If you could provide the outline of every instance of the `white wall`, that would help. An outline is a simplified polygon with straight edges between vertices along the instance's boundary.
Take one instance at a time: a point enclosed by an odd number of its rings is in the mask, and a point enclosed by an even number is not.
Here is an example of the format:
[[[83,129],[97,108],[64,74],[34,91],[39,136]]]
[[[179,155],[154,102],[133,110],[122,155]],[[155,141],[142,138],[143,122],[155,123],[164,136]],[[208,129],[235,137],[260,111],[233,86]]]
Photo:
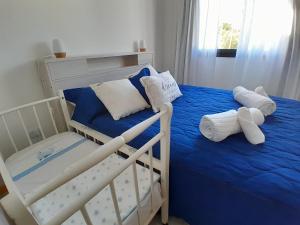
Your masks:
[[[156,16],[157,8],[157,0],[38,0],[28,0],[24,1],[16,0],[0,0],[0,110],[4,109],[35,100],[43,98],[43,93],[41,85],[36,69],[35,60],[40,57],[46,56],[51,54],[51,40],[56,37],[61,38],[65,43],[69,54],[74,55],[133,51],[133,41],[141,39],[145,39],[149,50],[154,51],[160,48],[155,44],[161,40],[156,34],[156,24],[159,22]]]

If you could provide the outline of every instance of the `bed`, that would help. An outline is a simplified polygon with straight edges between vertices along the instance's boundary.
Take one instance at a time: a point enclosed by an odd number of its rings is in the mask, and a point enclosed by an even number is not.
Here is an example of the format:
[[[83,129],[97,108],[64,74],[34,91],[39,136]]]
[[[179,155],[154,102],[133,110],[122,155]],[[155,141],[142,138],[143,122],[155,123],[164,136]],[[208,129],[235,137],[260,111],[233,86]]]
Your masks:
[[[25,210],[29,216],[29,222],[23,218],[15,222],[22,224],[34,225],[38,224],[55,225],[61,224],[68,225],[92,225],[97,224],[110,225],[114,224],[123,225],[148,225],[159,209],[162,209],[162,222],[166,224],[168,220],[168,192],[169,124],[172,113],[172,105],[166,105],[164,110],[125,131],[121,135],[103,145],[98,139],[97,132],[91,129],[80,127],[75,128],[71,125],[76,121],[71,121],[67,113],[67,105],[62,92],[60,97],[54,97],[20,106],[0,113],[0,117],[11,145],[15,152],[5,159],[1,153],[0,160],[1,173],[11,195],[15,196],[20,200],[11,211],[17,211],[21,208]],[[120,149],[126,148],[126,144],[157,121],[161,121],[162,127],[151,139],[143,144],[139,150],[130,154],[120,153]],[[24,110],[32,110],[34,116],[44,140],[33,143],[28,133],[28,128],[24,114]],[[20,147],[20,129],[7,118],[15,116],[14,122],[19,122],[28,140],[28,147],[24,148]],[[57,126],[58,116],[53,113],[64,112],[64,122],[68,131],[60,131]],[[162,161],[153,158],[152,146],[160,141]],[[53,128],[54,134],[49,135],[43,127],[41,118],[48,119]],[[40,108],[42,104],[48,109],[47,118]],[[15,212],[8,212],[10,216]]]
[[[261,145],[254,146],[248,143],[243,134],[234,135],[219,143],[212,142],[203,137],[199,131],[199,122],[201,117],[206,114],[216,113],[241,107],[234,100],[230,91],[209,88],[188,86],[183,85],[179,87],[184,95],[173,102],[174,111],[171,129],[170,178],[170,214],[185,219],[190,225],[241,225],[271,224],[276,225],[295,225],[300,224],[300,102],[277,97],[272,98],[276,101],[278,109],[273,115],[267,117],[262,129],[266,137],[266,142]],[[115,122],[108,113],[100,115],[84,125],[91,128],[108,137],[114,137],[119,135],[127,129],[153,115],[152,109],[148,109]],[[155,123],[152,127],[128,144],[134,148],[138,148],[155,133],[159,130],[159,123]],[[158,145],[153,148],[155,156],[159,158]]]

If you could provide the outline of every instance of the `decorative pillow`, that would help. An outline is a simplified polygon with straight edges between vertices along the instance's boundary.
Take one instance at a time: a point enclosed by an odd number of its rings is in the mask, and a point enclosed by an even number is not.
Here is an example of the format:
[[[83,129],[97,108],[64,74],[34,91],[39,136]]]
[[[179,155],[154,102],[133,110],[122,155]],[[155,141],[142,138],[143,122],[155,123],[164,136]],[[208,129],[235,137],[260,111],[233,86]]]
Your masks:
[[[120,80],[116,80],[94,85],[92,87],[95,92],[97,96],[103,103],[112,116],[114,120],[118,120],[121,118],[142,110],[149,106],[139,92],[131,83],[128,79],[124,79]]]
[[[76,104],[72,119],[85,125],[87,125],[98,115],[107,112],[107,110],[104,105],[98,98],[95,93],[90,87],[85,87],[87,88],[82,88],[81,91],[80,95],[75,103]]]
[[[159,111],[161,106],[165,103],[171,102],[182,95],[182,94],[175,80],[172,76],[169,71],[167,71],[155,76],[143,77],[141,78],[141,82],[145,88],[146,93],[149,99],[152,106],[154,112],[158,112]]]
[[[143,86],[140,81],[140,77],[141,78],[145,76],[150,76],[150,72],[149,68],[146,67],[144,68],[136,75],[129,78],[129,80],[132,84],[139,92],[147,102],[148,104],[150,103],[145,91],[144,87]]]
[[[148,68],[150,72],[150,76],[156,76],[160,74],[157,72],[157,70],[153,67],[151,67],[153,66],[149,64],[145,67]]]
[[[87,88],[86,87],[84,88],[79,88],[67,89],[63,91],[64,93],[64,95],[67,101],[69,101],[75,104],[76,104],[78,100],[83,89]]]

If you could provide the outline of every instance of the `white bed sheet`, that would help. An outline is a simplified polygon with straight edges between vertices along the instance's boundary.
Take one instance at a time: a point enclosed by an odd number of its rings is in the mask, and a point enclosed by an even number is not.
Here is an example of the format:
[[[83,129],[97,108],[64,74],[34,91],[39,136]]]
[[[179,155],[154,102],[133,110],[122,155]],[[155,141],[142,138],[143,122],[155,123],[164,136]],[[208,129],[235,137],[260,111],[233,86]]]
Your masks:
[[[71,164],[88,154],[96,150],[100,146],[92,142],[73,132],[65,132],[45,140],[9,157],[6,162],[6,165],[11,174],[15,179],[16,184],[25,197],[33,193],[36,188],[42,185],[47,185],[47,181],[55,177],[61,171]],[[31,208],[36,218],[43,224],[45,223],[62,209],[71,204],[74,199],[82,194],[93,186],[95,182],[104,178],[111,170],[119,165],[124,159],[115,153],[94,167],[60,187],[37,202],[33,204]],[[161,197],[160,186],[158,182],[159,175],[155,173],[154,178],[155,184],[152,199],[150,193],[150,175],[149,170],[138,165],[137,167],[139,187],[139,193],[142,200],[140,212],[136,210],[136,201],[134,188],[132,167],[130,167],[114,180],[122,219],[124,224],[133,225],[138,224],[138,216],[143,223],[148,218],[151,212],[151,201],[156,209],[161,203]],[[117,220],[111,197],[110,189],[107,187],[87,204],[87,209],[92,221],[96,225],[112,225],[117,224]],[[79,211],[64,223],[64,225],[78,225],[85,224]],[[41,160],[41,153],[48,156]]]

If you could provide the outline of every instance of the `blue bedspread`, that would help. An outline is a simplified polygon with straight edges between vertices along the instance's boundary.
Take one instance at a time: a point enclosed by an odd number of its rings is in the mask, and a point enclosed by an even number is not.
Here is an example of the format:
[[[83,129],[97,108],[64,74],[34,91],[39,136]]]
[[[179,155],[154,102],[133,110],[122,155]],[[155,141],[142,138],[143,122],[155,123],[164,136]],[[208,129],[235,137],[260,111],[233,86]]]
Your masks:
[[[262,129],[266,137],[266,141],[263,145],[254,146],[247,142],[242,133],[234,135],[219,143],[210,141],[200,134],[198,126],[201,117],[206,114],[216,113],[240,107],[238,103],[233,100],[232,93],[228,91],[207,88],[187,86],[180,86],[183,96],[173,102],[174,112],[172,120],[171,137],[170,191],[170,214],[184,219],[192,225],[252,225],[261,224],[284,225],[300,225],[300,102],[276,97],[272,98],[277,102],[278,110],[272,115],[267,117]],[[113,137],[118,135],[134,125],[154,114],[148,109],[117,121],[113,120],[109,114],[98,116],[89,126],[101,132]],[[147,141],[160,128],[158,123],[149,129],[139,138],[130,143],[135,147],[139,147]]]

